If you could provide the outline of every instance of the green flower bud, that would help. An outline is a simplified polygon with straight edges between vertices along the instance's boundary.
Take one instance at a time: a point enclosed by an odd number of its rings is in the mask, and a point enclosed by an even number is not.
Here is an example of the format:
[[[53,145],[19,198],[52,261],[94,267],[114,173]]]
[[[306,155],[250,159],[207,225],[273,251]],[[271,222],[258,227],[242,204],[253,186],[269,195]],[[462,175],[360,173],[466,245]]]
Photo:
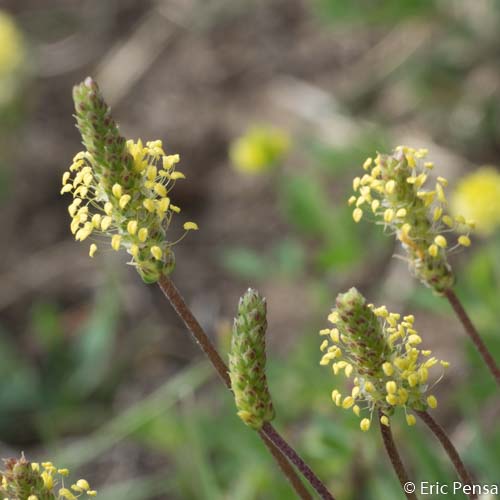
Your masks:
[[[275,414],[266,379],[265,368],[266,363],[265,336],[267,327],[266,312],[266,301],[255,290],[249,289],[239,301],[238,314],[234,321],[231,349],[229,357],[229,374],[239,416],[244,423],[255,429],[260,429],[264,423],[272,420]]]
[[[106,182],[109,188],[117,182],[125,187],[133,182],[132,157],[126,148],[126,139],[120,135],[118,127],[111,115],[110,107],[106,104],[97,83],[89,76],[81,83],[73,88],[73,96],[75,107],[77,126],[80,131],[84,146],[94,159],[96,172],[102,176],[101,180]]]

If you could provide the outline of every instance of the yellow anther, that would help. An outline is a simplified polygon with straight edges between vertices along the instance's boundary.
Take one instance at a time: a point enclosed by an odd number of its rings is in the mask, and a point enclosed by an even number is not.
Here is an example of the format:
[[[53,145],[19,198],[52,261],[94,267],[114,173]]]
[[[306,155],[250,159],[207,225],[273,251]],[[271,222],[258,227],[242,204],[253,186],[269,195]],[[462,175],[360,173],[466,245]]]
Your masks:
[[[397,385],[395,381],[388,381],[386,384],[386,390],[388,394],[395,394],[397,391]]]
[[[370,428],[371,423],[369,419],[367,418],[365,418],[361,420],[360,424],[360,428],[363,432],[367,432]]]
[[[406,417],[406,421],[408,426],[413,426],[416,424],[416,420],[415,416],[411,414],[407,414]]]
[[[129,252],[133,257],[137,257],[139,253],[139,248],[137,244],[132,244],[130,247]]]
[[[146,176],[148,180],[153,181],[156,179],[157,175],[157,169],[155,166],[151,165],[147,168],[146,172]]]
[[[119,205],[121,209],[124,209],[131,199],[131,196],[127,194],[123,195],[122,195],[119,200]]]
[[[461,235],[458,239],[458,243],[462,246],[468,247],[471,245],[471,241],[469,237],[465,235]]]
[[[151,253],[155,259],[160,260],[162,259],[163,253],[160,247],[155,245],[156,246],[152,246],[150,250]]]
[[[382,368],[384,372],[387,376],[389,376],[393,375],[394,371],[394,369],[391,363],[389,362],[384,362],[382,366]]]
[[[439,249],[437,245],[435,244],[431,244],[428,248],[429,255],[436,258],[439,253]]]
[[[120,236],[122,235],[114,234],[111,240],[111,247],[114,249],[112,250],[118,251],[120,247],[122,237]]]
[[[164,185],[160,183],[155,183],[154,186],[154,190],[158,195],[162,197],[166,197],[167,195],[167,191]]]
[[[358,208],[355,208],[353,212],[353,220],[357,223],[360,221],[363,215],[363,213],[362,209]]]
[[[375,388],[372,382],[368,381],[366,381],[364,386],[364,390],[368,393],[373,393],[375,392]]]
[[[175,171],[170,174],[170,179],[175,180],[184,179],[186,178],[184,174],[182,172],[178,171]]]
[[[394,394],[389,394],[386,396],[386,400],[389,404],[394,406],[398,404],[399,402],[399,398]]]
[[[439,220],[442,215],[443,211],[442,207],[435,207],[434,211],[433,212],[433,221],[436,222]]]
[[[79,479],[76,483],[76,485],[80,488],[85,491],[89,490],[90,487],[88,482],[84,479]]]
[[[167,197],[163,197],[158,203],[158,209],[160,212],[161,213],[165,213],[168,209],[170,205],[170,199]]]
[[[351,396],[345,397],[342,403],[342,407],[345,409],[348,409],[352,407],[354,404],[354,398]]]
[[[154,212],[155,210],[155,204],[153,200],[148,198],[143,201],[143,204],[144,208],[150,212]]]
[[[429,407],[433,409],[437,407],[437,400],[435,396],[433,395],[429,395],[427,398],[427,403],[429,406]]]
[[[434,243],[441,248],[446,248],[447,246],[447,241],[445,237],[441,235],[437,235],[434,239]]]
[[[120,199],[123,193],[122,187],[120,184],[116,183],[112,186],[112,192],[115,197],[115,198]]]
[[[137,220],[132,220],[128,222],[127,227],[127,232],[131,235],[135,235],[137,231],[138,225],[138,224]]]
[[[391,223],[394,218],[394,210],[389,208],[390,209],[386,209],[384,213],[384,221],[387,223]]]
[[[391,194],[394,192],[396,185],[396,184],[395,180],[391,179],[385,185],[385,190],[387,194]]]
[[[363,168],[364,170],[368,170],[372,164],[373,163],[373,159],[370,157],[368,158],[367,158],[363,164]]]
[[[416,373],[413,373],[409,374],[407,379],[410,386],[411,387],[415,387],[419,382],[419,378],[417,374]]]
[[[102,218],[101,223],[101,230],[104,232],[108,230],[111,225],[112,221],[112,219],[110,216],[106,216]]]

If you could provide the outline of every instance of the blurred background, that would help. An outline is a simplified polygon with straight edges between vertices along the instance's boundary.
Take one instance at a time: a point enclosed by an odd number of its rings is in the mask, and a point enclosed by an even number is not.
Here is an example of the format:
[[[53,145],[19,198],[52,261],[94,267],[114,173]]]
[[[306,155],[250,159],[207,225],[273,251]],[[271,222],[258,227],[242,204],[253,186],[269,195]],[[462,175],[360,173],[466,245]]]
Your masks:
[[[319,364],[319,335],[337,293],[355,285],[375,304],[386,304],[391,311],[416,314],[416,326],[435,355],[452,363],[448,373],[435,390],[441,404],[434,412],[481,483],[498,481],[500,454],[499,408],[494,383],[447,304],[411,278],[394,242],[368,223],[354,224],[346,201],[364,158],[402,143],[427,148],[441,175],[449,177],[454,206],[478,221],[472,248],[453,256],[460,294],[496,359],[500,359],[498,319],[500,272],[500,84],[500,4],[494,0],[154,0],[70,1],[4,0],[0,2],[0,224],[2,228],[0,292],[0,457],[17,456],[23,449],[30,460],[49,459],[88,479],[102,499],[290,499],[294,496],[256,435],[239,422],[230,395],[223,389],[156,286],[145,286],[123,256],[104,252],[89,260],[87,246],[73,242],[69,229],[68,200],[59,195],[61,175],[81,148],[72,113],[71,87],[89,75],[96,78],[125,136],[163,140],[168,152],[178,152],[189,180],[178,183],[172,197],[184,209],[179,220],[196,220],[201,228],[176,246],[177,266],[172,278],[223,354],[227,352],[232,319],[239,297],[249,285],[258,288],[269,300],[268,373],[277,411],[276,425],[341,499],[401,499],[398,482],[383,453],[377,430],[361,434],[357,417],[332,405],[330,392],[343,382]],[[400,414],[392,427],[410,472],[417,480],[452,482],[455,476],[439,447],[420,425],[409,430]]]

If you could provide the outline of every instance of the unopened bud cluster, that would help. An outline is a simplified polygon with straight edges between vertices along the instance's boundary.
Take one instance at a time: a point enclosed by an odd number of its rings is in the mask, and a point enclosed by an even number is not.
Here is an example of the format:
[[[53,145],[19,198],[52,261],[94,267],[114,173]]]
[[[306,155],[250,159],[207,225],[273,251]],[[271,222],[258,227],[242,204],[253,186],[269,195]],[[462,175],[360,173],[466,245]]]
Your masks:
[[[173,242],[167,241],[166,232],[174,215],[182,210],[172,203],[169,194],[176,181],[185,178],[184,174],[176,169],[180,155],[166,155],[160,140],[146,142],[127,140],[121,136],[96,83],[90,77],[73,89],[77,122],[86,151],[78,153],[68,171],[63,174],[61,193],[72,193],[73,200],[68,209],[72,220],[70,228],[77,241],[93,239],[88,253],[92,258],[98,249],[99,241],[117,251],[123,248],[131,255],[131,261],[145,282],[151,283],[156,281],[164,274],[168,274],[174,266]],[[194,222],[186,222],[183,227],[187,231],[199,228]]]
[[[266,309],[266,301],[255,290],[249,289],[239,301],[238,314],[234,321],[231,346],[231,351],[229,357],[229,373],[238,415],[244,423],[255,429],[260,429],[264,423],[272,420],[275,414],[265,372],[266,361],[265,338],[267,328]]]
[[[448,204],[444,189],[447,185],[447,179],[438,176],[433,186],[428,188],[430,174],[434,167],[432,162],[426,161],[427,151],[423,149],[417,150],[400,145],[389,155],[379,153],[375,159],[368,158],[363,166],[367,173],[354,179],[353,188],[356,194],[349,199],[349,204],[354,206],[353,219],[358,222],[367,214],[372,214],[375,220],[398,238],[406,252],[411,271],[424,283],[438,293],[442,293],[453,286],[454,277],[447,259],[447,254],[460,246],[468,247],[471,243],[469,235],[475,223],[459,215],[452,217],[447,212]]]
[[[437,365],[446,368],[449,363],[435,359],[430,350],[420,350],[417,346],[421,343],[421,339],[414,327],[414,318],[411,314],[403,317],[395,313],[389,313],[385,306],[375,307],[371,304],[367,304],[365,299],[354,287],[347,292],[338,295],[335,308],[327,318],[335,327],[319,331],[321,335],[326,337],[321,344],[322,358],[319,364],[332,367],[334,375],[341,374],[353,379],[353,386],[350,394],[343,394],[336,388],[332,393],[332,399],[337,406],[353,411],[359,417],[363,417],[359,425],[364,432],[369,429],[373,415],[380,409],[383,414],[380,422],[389,426],[389,418],[397,407],[403,407],[408,425],[415,424],[415,417],[410,410],[423,411],[437,406],[437,401],[434,395],[427,395],[429,384],[429,369]]]
[[[66,489],[64,482],[64,478],[69,475],[68,469],[58,469],[50,462],[35,463],[29,461],[22,455],[18,460],[13,458],[4,460],[4,470],[0,471],[0,499],[5,500],[75,500],[81,497],[96,497],[96,491],[90,489],[89,483],[84,479],[80,479]]]

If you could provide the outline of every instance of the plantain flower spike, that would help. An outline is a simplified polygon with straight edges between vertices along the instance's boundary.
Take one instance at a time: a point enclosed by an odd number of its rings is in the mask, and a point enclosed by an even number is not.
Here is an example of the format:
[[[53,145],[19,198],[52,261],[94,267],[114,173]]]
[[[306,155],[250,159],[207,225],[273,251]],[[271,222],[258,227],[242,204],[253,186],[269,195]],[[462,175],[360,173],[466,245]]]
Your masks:
[[[361,418],[360,427],[364,432],[369,430],[373,416],[378,414],[378,410],[382,411],[381,423],[388,426],[396,408],[403,407],[408,425],[414,425],[415,417],[410,411],[415,410],[423,411],[437,406],[437,401],[434,395],[427,395],[429,388],[429,369],[440,364],[443,371],[450,365],[446,362],[437,360],[429,350],[420,350],[417,346],[421,343],[421,339],[414,327],[414,318],[411,314],[401,318],[399,314],[389,313],[384,305],[376,308],[371,304],[367,304],[365,299],[355,287],[344,293],[337,296],[335,308],[327,318],[335,327],[321,330],[319,334],[327,337],[322,341],[320,349],[324,353],[319,364],[327,366],[331,364],[334,374],[343,374],[348,378],[353,378],[353,386],[350,394],[343,394],[335,388],[332,393],[333,402],[338,406],[351,411]]]
[[[448,204],[444,190],[447,185],[447,179],[438,176],[432,189],[426,188],[430,173],[434,166],[432,162],[426,161],[427,149],[416,150],[405,146],[399,146],[390,155],[378,154],[375,160],[368,158],[362,166],[368,173],[354,179],[353,188],[356,194],[350,197],[349,204],[354,206],[353,215],[354,222],[359,222],[366,213],[373,214],[377,223],[396,236],[406,252],[411,272],[426,285],[432,288],[438,294],[442,294],[454,285],[454,276],[446,256],[460,246],[467,247],[471,244],[470,233],[475,223],[458,214],[453,217],[448,214]]]
[[[234,321],[230,355],[229,356],[229,373],[238,415],[245,424],[257,430],[261,428],[265,422],[271,421],[274,417],[275,413],[268,387],[265,371],[266,360],[265,337],[267,327],[266,312],[266,302],[257,291],[249,289],[239,301],[238,314]]]
[[[74,87],[73,92],[77,123],[85,150],[76,154],[68,171],[63,173],[61,194],[71,193],[74,199],[68,208],[72,221],[70,227],[77,241],[93,240],[88,251],[91,258],[102,245],[109,246],[116,251],[124,248],[131,257],[130,265],[134,265],[145,283],[155,283],[162,275],[172,272],[175,262],[172,246],[180,240],[173,242],[168,241],[166,232],[175,214],[180,212],[180,208],[172,203],[169,194],[176,181],[185,178],[184,174],[176,169],[180,155],[166,155],[160,140],[147,142],[128,140],[121,136],[117,125],[110,113],[110,109],[104,100],[96,83],[89,77],[82,83]],[[184,231],[199,229],[195,222],[185,222]]]
[[[79,479],[67,489],[64,484],[64,477],[69,475],[68,469],[58,469],[50,462],[37,463],[28,461],[22,454],[20,458],[3,459],[5,470],[0,471],[0,498],[12,500],[75,500],[81,498],[95,497],[97,492],[91,489],[88,482],[84,479]]]

